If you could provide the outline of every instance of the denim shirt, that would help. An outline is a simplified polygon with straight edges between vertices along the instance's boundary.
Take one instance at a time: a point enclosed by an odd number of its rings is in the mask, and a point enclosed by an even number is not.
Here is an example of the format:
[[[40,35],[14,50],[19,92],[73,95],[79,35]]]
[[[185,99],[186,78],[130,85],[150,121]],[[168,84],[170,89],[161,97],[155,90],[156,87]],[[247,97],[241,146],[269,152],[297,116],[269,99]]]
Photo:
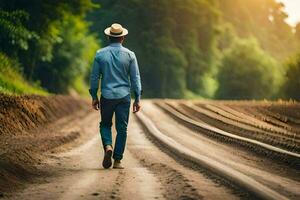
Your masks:
[[[123,47],[121,43],[113,43],[108,46],[97,51],[94,60],[91,73],[90,80],[90,89],[89,91],[93,99],[98,99],[97,93],[98,91],[100,77],[101,79],[101,94],[104,98],[111,99],[117,99],[122,98],[130,94],[131,89],[134,91],[135,101],[139,101],[142,89],[141,88],[141,83],[139,70],[137,60],[135,54],[127,48]]]

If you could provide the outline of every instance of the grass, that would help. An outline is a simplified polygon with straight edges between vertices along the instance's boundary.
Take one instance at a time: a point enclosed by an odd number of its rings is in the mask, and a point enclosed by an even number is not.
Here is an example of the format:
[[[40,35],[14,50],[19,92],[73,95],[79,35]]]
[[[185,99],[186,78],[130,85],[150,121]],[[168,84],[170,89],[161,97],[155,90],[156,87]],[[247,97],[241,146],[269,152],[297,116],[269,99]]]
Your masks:
[[[89,88],[87,84],[82,80],[85,78],[78,76],[75,80],[73,86],[73,88],[80,96],[85,97],[89,97],[89,91],[88,93]]]
[[[0,74],[0,93],[11,94],[32,94],[47,95],[48,93],[44,90],[36,86],[33,86],[27,82],[22,78],[17,78],[11,79],[4,76],[6,75]]]
[[[197,100],[201,99],[205,99],[203,96],[196,94],[189,90],[186,90],[184,94],[184,99]]]
[[[0,93],[11,94],[33,94],[44,95],[48,95],[48,92],[36,84],[32,83],[28,81],[23,77],[21,72],[17,70],[19,66],[18,62],[15,61],[11,59],[5,55],[1,53],[0,54]]]

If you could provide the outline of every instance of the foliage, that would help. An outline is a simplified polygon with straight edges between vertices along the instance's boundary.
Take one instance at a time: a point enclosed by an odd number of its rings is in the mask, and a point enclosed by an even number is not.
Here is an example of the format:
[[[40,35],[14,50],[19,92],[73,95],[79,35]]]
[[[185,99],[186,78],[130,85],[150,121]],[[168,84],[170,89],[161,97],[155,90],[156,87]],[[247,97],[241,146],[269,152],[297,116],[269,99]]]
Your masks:
[[[0,41],[1,45],[0,47],[0,51],[4,52],[9,55],[14,56],[16,56],[19,50],[27,50],[29,45],[29,41],[33,39],[37,39],[38,37],[34,32],[30,31],[24,26],[25,22],[27,22],[29,17],[28,13],[24,12],[25,11],[17,10],[12,12],[8,12],[1,10],[0,11]]]
[[[295,57],[288,62],[287,67],[288,67],[285,78],[285,82],[283,86],[283,91],[285,95],[286,98],[290,98],[298,100],[300,100],[300,78],[300,53],[298,53]]]
[[[184,80],[182,77],[184,77],[185,72],[183,67],[186,66],[187,62],[181,53],[179,49],[172,45],[172,41],[169,40],[169,38],[161,38],[155,42],[160,45],[157,47],[153,56],[162,58],[157,63],[151,62],[151,64],[155,64],[156,69],[153,75],[149,78],[153,79],[148,81],[153,83],[151,88],[153,91],[155,96],[160,97],[181,98],[186,88]],[[156,81],[152,80],[155,79]],[[176,88],[176,90],[173,89]]]
[[[31,94],[35,94],[46,95],[47,93],[46,91],[42,89],[36,84],[30,83],[25,80],[24,79],[21,72],[17,70],[19,63],[6,56],[5,54],[1,53],[0,54],[0,92],[2,93],[15,94],[24,94],[22,93]]]
[[[119,22],[129,29],[129,35],[126,42],[126,46],[135,51],[139,60],[145,97],[182,97],[187,94],[191,93],[209,98],[213,97],[218,85],[224,83],[218,83],[219,79],[215,79],[216,73],[221,74],[223,69],[218,70],[218,66],[223,66],[225,60],[220,60],[238,38],[244,38],[255,37],[259,44],[249,42],[256,52],[250,54],[245,63],[254,61],[256,56],[263,61],[248,63],[253,65],[249,73],[258,73],[268,64],[272,64],[267,68],[275,73],[268,79],[274,79],[274,88],[268,88],[268,84],[254,93],[255,87],[249,88],[249,94],[244,98],[266,98],[274,96],[280,84],[282,72],[273,57],[280,61],[295,51],[299,46],[291,27],[285,21],[287,16],[283,9],[283,4],[279,3],[274,0],[255,0],[251,1],[235,0],[191,0],[187,1],[165,0],[158,1],[150,0],[129,0],[125,1],[95,0],[94,2],[101,4],[102,9],[96,10],[89,15],[89,19],[95,22],[91,29],[99,31],[99,36],[105,43],[106,39],[102,30],[114,22]],[[171,85],[173,79],[177,79],[175,86]],[[236,98],[234,92],[230,98]],[[261,80],[268,78],[263,76]],[[270,67],[275,67],[274,71]],[[221,85],[218,92],[220,94]],[[170,53],[171,48],[174,52]],[[267,57],[262,59],[263,55]]]
[[[21,81],[15,84],[17,80],[23,80],[26,87],[35,82],[53,93],[68,93],[72,88],[82,94],[87,94],[87,84],[92,60],[99,43],[96,37],[102,41],[106,46],[107,42],[103,29],[115,22],[120,23],[129,29],[129,35],[126,39],[125,46],[135,51],[139,62],[144,93],[144,97],[175,98],[194,98],[198,97],[211,98],[252,98],[256,99],[276,97],[281,83],[282,69],[278,64],[288,56],[300,49],[300,25],[295,26],[295,32],[286,22],[286,15],[283,5],[275,0],[188,0],[184,1],[174,0],[92,0],[55,0],[1,0],[0,5],[0,53],[3,60],[10,60],[5,72],[1,72],[1,87],[11,88],[10,83],[18,88],[22,88]],[[294,98],[296,91],[291,89],[295,79],[296,69],[287,73],[284,89],[286,95]],[[11,73],[13,78],[6,79],[5,73]],[[292,64],[288,64],[288,69],[293,70]],[[8,89],[22,92],[21,89]],[[255,37],[257,42],[250,38]]]
[[[224,55],[218,77],[219,87],[216,94],[217,98],[226,99],[254,99],[271,98],[277,91],[281,82],[280,77],[280,71],[278,65],[274,59],[262,50],[260,48],[256,40],[252,39],[247,40],[236,40],[232,47],[227,50]]]
[[[83,79],[89,68],[95,52],[98,48],[97,42],[93,36],[94,35],[88,35],[88,28],[86,24],[81,17],[66,16],[62,22],[60,26],[61,30],[59,35],[62,41],[61,43],[57,43],[53,48],[53,58],[51,62],[46,62],[40,63],[37,69],[38,77],[41,81],[42,86],[47,88],[50,92],[67,93],[70,86],[73,86],[76,80],[78,81],[78,77],[81,77],[82,84],[84,85]]]
[[[214,2],[206,0],[191,0],[187,1],[167,0],[156,1],[152,0],[136,0],[120,1],[98,0],[94,1],[101,4],[101,9],[94,12],[90,15],[90,19],[94,21],[93,31],[98,29],[100,38],[104,41],[106,40],[102,30],[114,22],[119,22],[129,29],[129,35],[126,44],[129,48],[135,51],[139,61],[144,91],[144,95],[150,97],[162,97],[183,98],[186,88],[199,95],[203,89],[202,75],[211,70],[214,54],[214,49],[216,36],[215,27],[217,23],[218,13],[214,8]],[[95,19],[102,19],[96,21]]]
[[[222,11],[222,16],[223,21],[229,23],[233,26],[236,31],[238,36],[244,38],[251,37],[255,37],[259,42],[263,49],[279,60],[284,60],[288,56],[296,52],[300,45],[297,42],[291,26],[286,22],[287,15],[284,10],[284,4],[279,2],[275,0],[252,0],[248,1],[242,0],[219,0],[219,7]]]
[[[84,20],[85,14],[94,7],[90,0],[72,0],[74,1],[64,0],[57,1],[47,0],[42,1],[36,0],[30,0],[26,1],[20,0],[5,0],[0,2],[0,37],[1,45],[0,52],[3,52],[20,62],[19,68],[23,71],[26,78],[32,81],[36,81],[41,82],[42,86],[52,92],[57,93],[66,93],[70,87],[75,86],[75,79],[81,79],[83,85],[87,85],[83,81],[90,64],[91,57],[97,47],[97,42],[93,34],[89,33],[89,23]]]

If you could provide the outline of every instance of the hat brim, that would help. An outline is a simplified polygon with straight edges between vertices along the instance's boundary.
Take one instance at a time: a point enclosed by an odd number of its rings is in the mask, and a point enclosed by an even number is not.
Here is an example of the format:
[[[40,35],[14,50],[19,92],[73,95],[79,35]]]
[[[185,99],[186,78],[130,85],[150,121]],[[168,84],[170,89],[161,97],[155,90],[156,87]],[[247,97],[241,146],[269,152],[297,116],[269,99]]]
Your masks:
[[[118,35],[114,35],[110,33],[111,27],[109,27],[104,30],[105,35],[113,37],[119,37],[126,36],[128,34],[128,30],[125,28],[123,28],[123,30],[122,34]]]

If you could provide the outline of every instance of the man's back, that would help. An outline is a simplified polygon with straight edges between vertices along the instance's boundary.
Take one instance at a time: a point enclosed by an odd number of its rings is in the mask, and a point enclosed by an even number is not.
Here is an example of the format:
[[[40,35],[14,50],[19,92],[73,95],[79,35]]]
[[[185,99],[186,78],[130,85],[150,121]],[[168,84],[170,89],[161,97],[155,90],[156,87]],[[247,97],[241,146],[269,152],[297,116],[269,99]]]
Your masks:
[[[139,92],[141,89],[140,79],[137,61],[134,52],[131,51],[124,47],[123,47],[121,43],[113,43],[108,46],[102,49],[97,52],[95,57],[92,75],[91,76],[91,83],[93,89],[98,87],[97,82],[101,76],[101,92],[104,97],[108,99],[116,99],[121,98],[129,94],[131,86],[133,90],[139,94]]]

